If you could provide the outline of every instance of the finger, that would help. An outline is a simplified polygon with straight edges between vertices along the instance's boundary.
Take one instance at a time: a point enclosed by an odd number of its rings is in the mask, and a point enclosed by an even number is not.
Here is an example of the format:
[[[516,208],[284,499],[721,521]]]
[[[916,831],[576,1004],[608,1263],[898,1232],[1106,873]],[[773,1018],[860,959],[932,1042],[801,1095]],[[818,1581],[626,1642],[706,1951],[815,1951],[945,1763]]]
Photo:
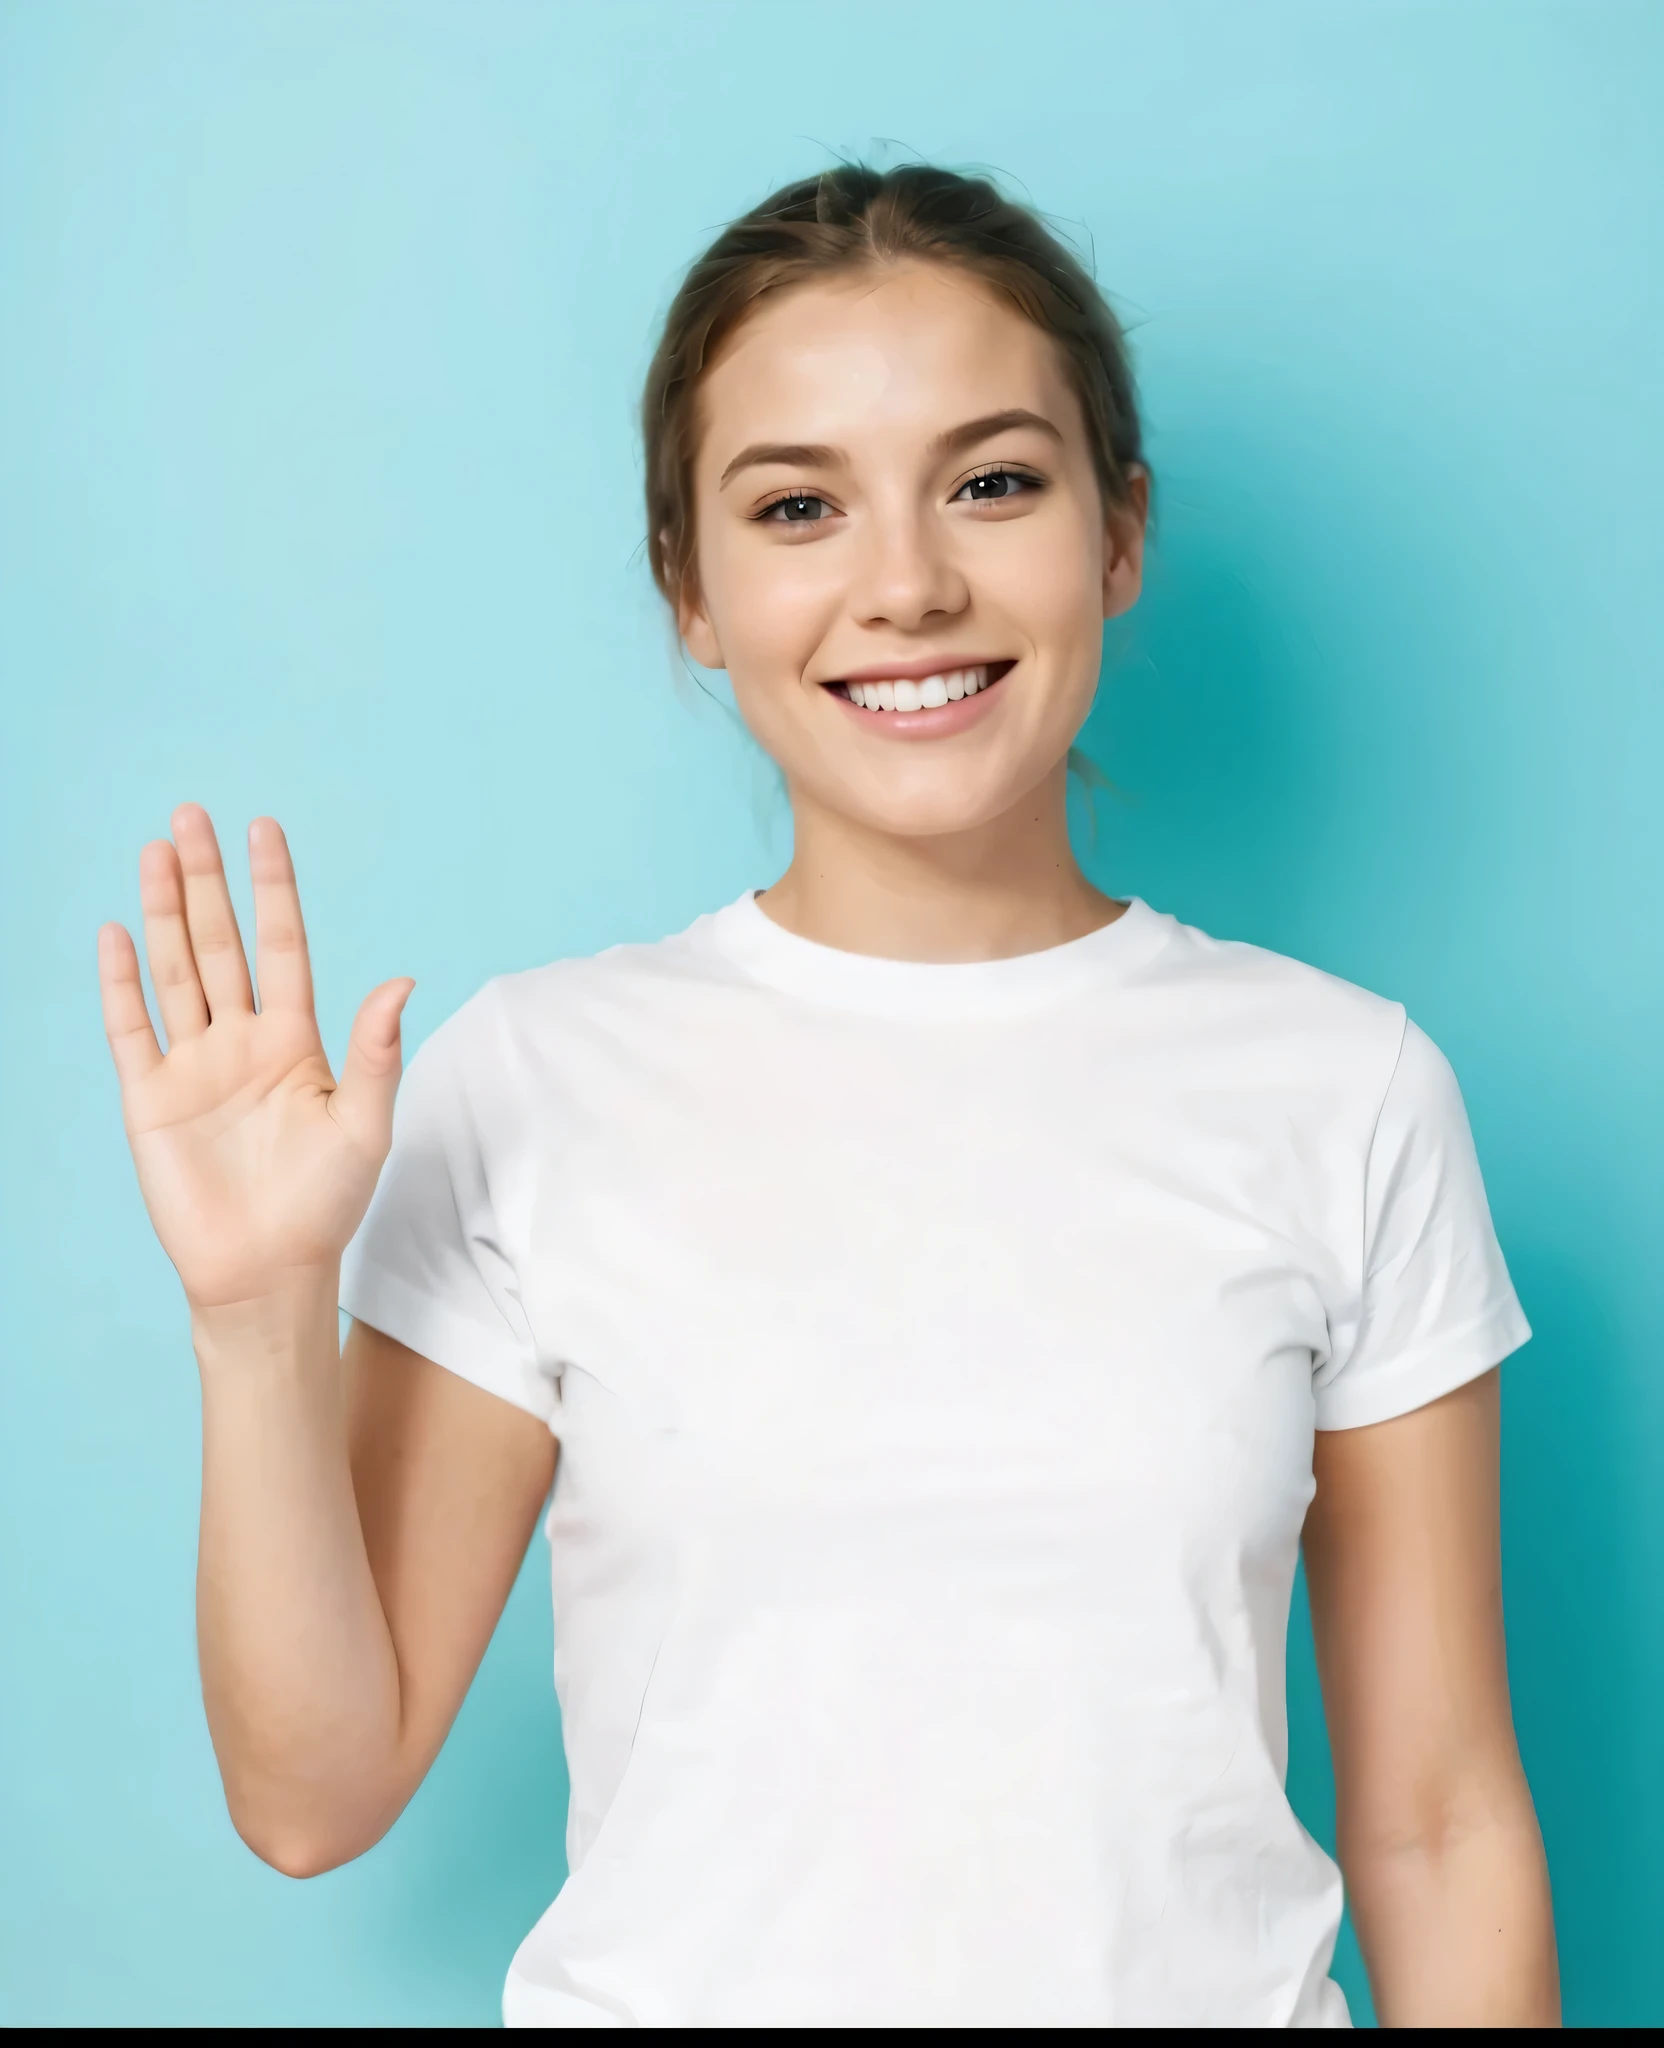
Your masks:
[[[353,1026],[339,1084],[332,1099],[332,1109],[348,1133],[367,1151],[383,1157],[391,1140],[393,1106],[402,1069],[400,1024],[402,1012],[415,983],[407,977],[382,984],[363,1001]]]
[[[258,818],[249,827],[249,850],[256,919],[256,967],[262,1010],[283,1009],[313,1014],[314,1002],[309,953],[294,870],[285,836],[274,818]]]
[[[144,998],[137,953],[132,938],[122,925],[111,923],[100,928],[98,944],[98,963],[104,1027],[120,1083],[125,1087],[143,1078],[161,1064],[163,1058]]]
[[[183,876],[186,916],[191,946],[211,1017],[239,1011],[250,1014],[254,1006],[249,974],[217,840],[209,815],[199,804],[184,804],[175,811],[171,825]]]
[[[140,861],[141,900],[146,950],[161,1019],[170,1047],[205,1030],[209,1019],[208,1005],[200,983],[186,922],[183,878],[176,850],[169,841],[153,841],[142,850]]]

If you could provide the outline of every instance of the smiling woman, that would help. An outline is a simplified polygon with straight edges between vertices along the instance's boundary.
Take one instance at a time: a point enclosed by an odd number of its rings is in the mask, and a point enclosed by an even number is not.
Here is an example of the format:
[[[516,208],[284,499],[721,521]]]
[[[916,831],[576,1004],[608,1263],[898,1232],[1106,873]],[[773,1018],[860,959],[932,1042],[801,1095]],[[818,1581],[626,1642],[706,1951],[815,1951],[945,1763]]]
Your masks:
[[[1330,1970],[1342,1880],[1285,1798],[1284,1629],[1303,1540],[1337,1765],[1341,1857],[1384,2020],[1543,2023],[1557,2008],[1546,1875],[1510,1720],[1497,1583],[1495,1365],[1528,1335],[1496,1243],[1455,1078],[1397,1004],[1093,889],[1069,849],[1064,776],[1097,684],[1103,622],[1138,599],[1148,485],[1124,344],[1092,281],[1037,220],[976,178],[844,168],[788,188],[720,236],[673,305],[645,400],[651,563],[691,653],[729,672],[744,721],[787,778],[796,838],[786,873],[672,938],[493,982],[426,1043],[399,1087],[400,981],[366,999],[338,1082],[320,1046],[293,868],[274,821],[252,827],[258,1010],[210,821],[189,805],[141,859],[146,938],[169,1050],[157,1044],[127,933],[101,935],[105,1012],[141,1186],[188,1295],[205,1399],[200,1634],[204,1695],[233,1818],[262,1857],[299,1876],[359,1855],[398,1817],[444,1740],[546,1502],[571,1803],[568,1882],[513,1959],[504,2013],[524,2024],[1347,2024]]]
[[[1103,622],[1138,596],[1148,485],[1130,365],[1120,328],[1084,269],[1034,217],[981,182],[919,165],[881,177],[851,169],[792,186],[727,231],[693,269],[671,308],[644,397],[651,563],[695,658],[728,669],[743,716],[787,775],[800,858],[768,903],[781,920],[861,951],[872,945],[791,908],[805,874],[850,866],[837,847],[853,826],[929,839],[987,825],[1024,790],[1058,778],[1096,687]],[[895,935],[900,952],[949,958],[968,938],[935,924]],[[1047,937],[1069,938],[1113,916],[1116,908],[1088,890]],[[1075,871],[1056,829],[1027,850]],[[894,742],[962,740],[898,753]],[[872,603],[849,608],[852,577]],[[786,568],[779,549],[805,550]]]

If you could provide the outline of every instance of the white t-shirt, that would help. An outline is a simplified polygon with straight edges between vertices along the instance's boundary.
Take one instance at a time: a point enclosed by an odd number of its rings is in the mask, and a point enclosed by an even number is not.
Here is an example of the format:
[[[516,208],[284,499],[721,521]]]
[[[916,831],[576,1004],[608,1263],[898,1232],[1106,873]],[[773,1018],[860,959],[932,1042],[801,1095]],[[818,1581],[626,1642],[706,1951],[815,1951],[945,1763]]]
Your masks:
[[[844,954],[786,933],[749,896],[674,938],[494,981],[421,1048],[401,1089],[393,1150],[348,1267],[349,1313],[547,1422],[561,1443],[550,1517],[558,1687],[570,1770],[569,1881],[515,1955],[504,1999],[510,2024],[1348,2024],[1328,1969],[1342,1902],[1339,1875],[1286,1803],[1285,1633],[1315,1431],[1403,1414],[1484,1372],[1529,1335],[1494,1237],[1462,1103],[1448,1064],[1397,1006],[1262,949],[1216,942],[1137,901],[1110,927],[1059,948],[988,964],[922,965]]]

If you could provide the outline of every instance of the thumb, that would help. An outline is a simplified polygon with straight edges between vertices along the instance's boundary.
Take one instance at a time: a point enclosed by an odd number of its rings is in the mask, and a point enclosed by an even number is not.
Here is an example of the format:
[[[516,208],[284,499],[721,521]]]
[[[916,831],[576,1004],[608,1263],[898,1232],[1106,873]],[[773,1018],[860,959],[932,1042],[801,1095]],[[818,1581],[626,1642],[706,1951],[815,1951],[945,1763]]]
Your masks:
[[[391,1140],[393,1105],[402,1069],[400,1026],[402,1012],[415,983],[411,978],[399,978],[380,985],[366,997],[355,1018],[332,1110],[350,1137],[378,1158],[384,1156]]]

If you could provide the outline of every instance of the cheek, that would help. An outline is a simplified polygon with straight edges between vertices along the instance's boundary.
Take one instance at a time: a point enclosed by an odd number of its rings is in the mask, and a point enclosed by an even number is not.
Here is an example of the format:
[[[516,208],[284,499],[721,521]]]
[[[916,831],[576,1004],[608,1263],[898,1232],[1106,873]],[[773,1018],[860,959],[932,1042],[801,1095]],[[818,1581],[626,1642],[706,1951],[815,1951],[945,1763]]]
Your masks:
[[[1038,651],[1067,668],[1077,660],[1085,646],[1096,650],[1102,631],[1102,569],[1098,544],[1075,519],[1064,521],[1031,521],[999,537],[1008,544],[988,548],[977,568],[977,582],[988,603],[1010,619]]]
[[[701,571],[712,623],[723,649],[729,674],[737,681],[761,685],[794,679],[810,661],[838,604],[838,590],[819,549],[758,545],[748,537],[737,545],[713,547],[709,557],[701,556]]]

